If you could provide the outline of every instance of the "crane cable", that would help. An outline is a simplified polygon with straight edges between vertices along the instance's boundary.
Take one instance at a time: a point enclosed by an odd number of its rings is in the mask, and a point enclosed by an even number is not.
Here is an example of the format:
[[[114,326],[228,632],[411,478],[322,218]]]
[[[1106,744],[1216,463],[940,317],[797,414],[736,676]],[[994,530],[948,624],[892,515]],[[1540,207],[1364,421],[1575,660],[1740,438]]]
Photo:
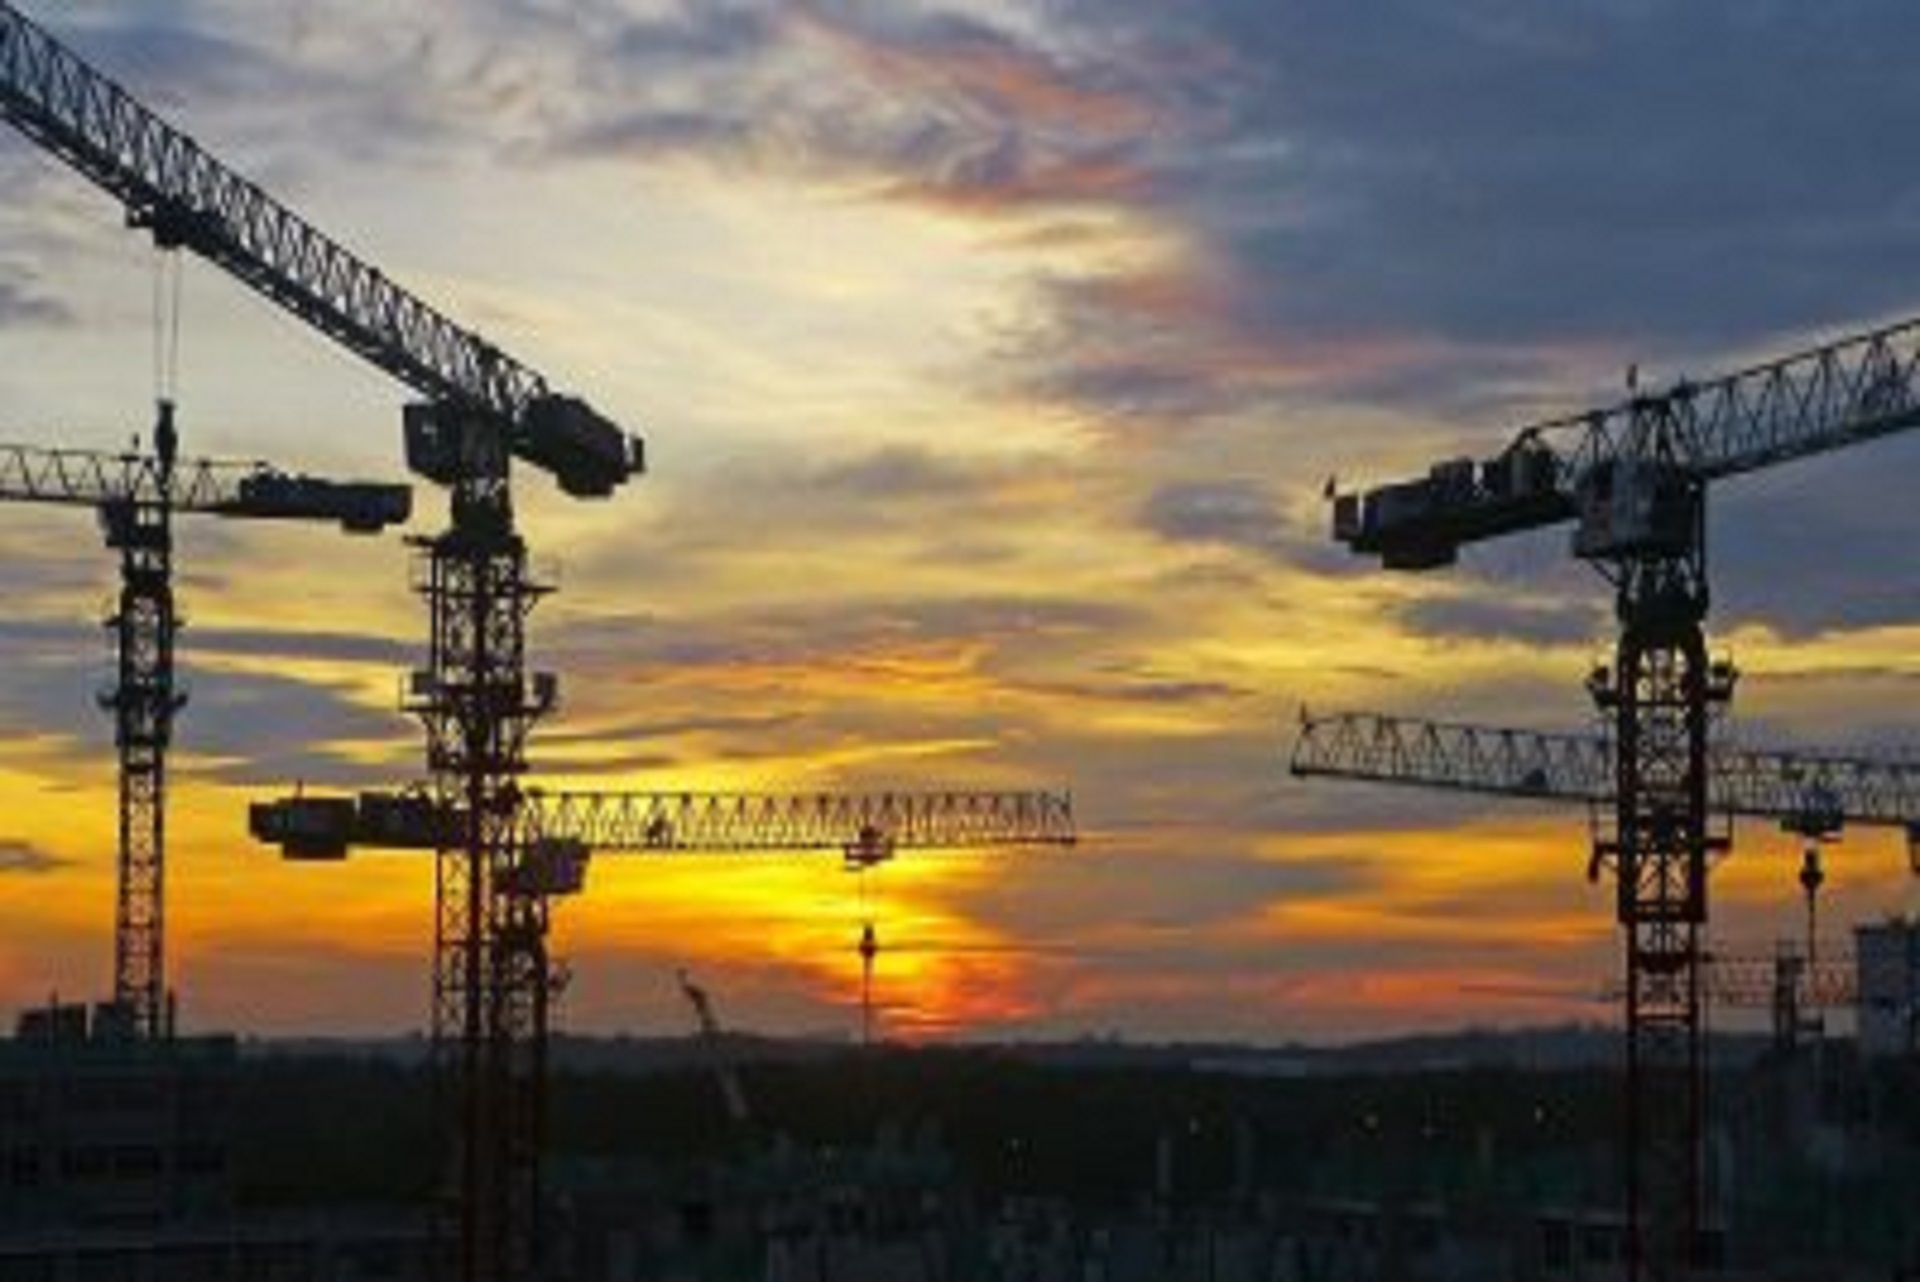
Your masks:
[[[182,256],[177,249],[157,249],[154,258],[152,301],[152,353],[154,394],[157,402],[172,403],[178,390],[179,360],[183,283]]]

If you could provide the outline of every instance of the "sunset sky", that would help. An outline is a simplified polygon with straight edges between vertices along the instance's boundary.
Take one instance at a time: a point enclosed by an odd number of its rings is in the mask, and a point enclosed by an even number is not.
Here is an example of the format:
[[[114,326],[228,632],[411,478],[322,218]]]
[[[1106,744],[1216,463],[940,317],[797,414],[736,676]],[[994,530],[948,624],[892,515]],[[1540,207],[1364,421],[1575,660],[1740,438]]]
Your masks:
[[[1488,453],[1530,419],[1618,398],[1628,364],[1658,385],[1902,316],[1920,301],[1920,175],[1900,158],[1920,97],[1910,65],[1920,13],[1903,4],[1232,0],[975,0],[971,3],[714,0],[29,0],[25,10],[221,156],[397,279],[647,438],[651,473],[606,503],[571,503],[530,470],[518,490],[535,558],[562,587],[534,618],[535,665],[560,673],[564,700],[533,752],[545,783],[645,788],[1071,787],[1084,839],[1077,851],[903,860],[868,879],[890,1028],[908,1037],[1320,1038],[1608,1015],[1588,994],[1617,966],[1610,889],[1586,884],[1583,813],[1290,780],[1284,765],[1301,704],[1573,728],[1592,724],[1580,681],[1612,643],[1608,596],[1555,532],[1474,551],[1454,572],[1393,578],[1348,557],[1326,538],[1322,484],[1395,478],[1452,452]],[[402,542],[186,519],[180,556],[188,681],[173,793],[169,956],[189,1026],[272,1033],[402,1032],[425,1021],[431,867],[415,856],[289,868],[244,839],[244,804],[291,786],[382,787],[419,777],[421,733],[396,707],[425,633]],[[1912,488],[1920,441],[1892,441],[1730,485],[1714,495],[1715,643],[1738,662],[1741,742],[1895,748],[1913,739],[1920,646]],[[114,565],[84,511],[0,511],[9,603],[0,622],[0,1007],[108,986],[114,823],[111,729],[96,707]],[[559,917],[572,1030],[676,1035],[688,1027],[672,972],[695,970],[729,1024],[782,1033],[853,1033],[863,889],[827,858],[781,861],[603,860]],[[152,417],[155,254],[106,198],[10,130],[0,139],[0,440],[118,448]],[[185,264],[178,395],[184,450],[347,476],[400,480],[400,387],[197,261]],[[1766,942],[1797,929],[1796,848],[1756,827],[1716,879],[1723,939]],[[1831,924],[1905,909],[1912,894],[1898,837],[1861,832],[1829,857]],[[422,487],[413,532],[437,528],[444,503]]]

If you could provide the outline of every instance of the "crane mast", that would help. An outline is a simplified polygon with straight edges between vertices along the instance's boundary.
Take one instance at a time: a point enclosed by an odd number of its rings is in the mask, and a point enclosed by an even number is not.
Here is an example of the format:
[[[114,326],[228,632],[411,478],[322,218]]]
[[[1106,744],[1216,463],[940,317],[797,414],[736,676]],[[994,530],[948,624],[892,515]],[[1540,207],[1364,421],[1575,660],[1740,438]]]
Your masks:
[[[116,892],[112,1010],[127,1034],[150,1039],[164,1035],[168,1026],[165,960],[166,767],[174,719],[187,700],[175,680],[175,644],[179,625],[173,593],[173,516],[203,514],[232,519],[279,519],[338,523],[347,532],[370,534],[408,519],[412,495],[405,485],[338,482],[282,472],[261,463],[245,464],[178,458],[172,407],[162,402],[151,454],[0,445],[0,502],[89,507],[97,512],[107,546],[120,554],[120,586],[116,607],[106,623],[114,639],[115,679],[100,692],[99,705],[113,717],[118,765]]]
[[[188,248],[313,328],[423,394],[403,418],[407,460],[414,472],[451,490],[451,522],[443,535],[417,542],[422,564],[415,581],[431,615],[427,665],[410,680],[406,706],[422,720],[436,793],[468,818],[437,860],[433,1008],[435,1062],[450,1081],[460,1121],[459,1252],[461,1282],[524,1282],[541,1270],[531,1099],[539,1095],[540,1051],[529,1044],[535,1015],[550,987],[544,943],[549,905],[510,893],[502,883],[518,856],[511,844],[527,736],[555,701],[555,682],[526,668],[525,621],[546,587],[530,579],[511,501],[510,464],[515,457],[551,473],[571,497],[605,497],[644,469],[641,444],[576,397],[555,393],[540,374],[406,290],[227,166],[20,13],[10,0],[0,0],[0,116],[121,203],[130,226],[147,230],[161,247]]]

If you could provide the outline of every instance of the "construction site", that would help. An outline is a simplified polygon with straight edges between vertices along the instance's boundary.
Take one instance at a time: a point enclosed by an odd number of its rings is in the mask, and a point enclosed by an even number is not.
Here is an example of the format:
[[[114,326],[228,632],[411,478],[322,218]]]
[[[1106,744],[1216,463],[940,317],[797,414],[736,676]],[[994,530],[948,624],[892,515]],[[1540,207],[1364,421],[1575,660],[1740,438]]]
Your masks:
[[[1220,3],[1092,21],[1075,6],[591,6],[360,15],[194,0],[139,15],[0,0],[1,415],[53,417],[41,441],[0,445],[0,499],[23,505],[0,756],[0,997],[0,1282],[1899,1282],[1920,1277],[1920,813],[1906,476],[1920,419],[1920,321],[1893,266],[1823,294],[1816,219],[1779,234],[1780,315],[1733,326],[1658,293],[1625,250],[1589,286],[1615,328],[1485,321],[1480,289],[1521,315],[1552,269],[1493,267],[1474,229],[1497,220],[1466,178],[1556,163],[1496,138],[1484,87],[1510,66],[1544,118],[1604,119],[1558,72],[1668,41],[1656,24],[1436,19],[1417,58],[1285,4],[1262,18]],[[1759,76],[1653,118],[1688,177],[1687,119],[1837,156],[1830,136],[1747,119],[1782,96]],[[1563,271],[1606,255],[1586,219],[1542,202]],[[1707,367],[1585,396],[1616,354]],[[1762,62],[1787,36],[1715,11],[1710,31]],[[95,620],[74,602],[111,572],[63,507],[88,510],[119,575]],[[103,621],[109,656],[95,690],[72,684],[74,638]],[[1859,61],[1896,41],[1865,23],[1822,44]],[[1347,90],[1384,72],[1407,107],[1382,113]],[[1457,250],[1471,304],[1426,295]],[[151,355],[151,394],[129,431],[125,390]],[[1418,230],[1387,216],[1417,188]]]

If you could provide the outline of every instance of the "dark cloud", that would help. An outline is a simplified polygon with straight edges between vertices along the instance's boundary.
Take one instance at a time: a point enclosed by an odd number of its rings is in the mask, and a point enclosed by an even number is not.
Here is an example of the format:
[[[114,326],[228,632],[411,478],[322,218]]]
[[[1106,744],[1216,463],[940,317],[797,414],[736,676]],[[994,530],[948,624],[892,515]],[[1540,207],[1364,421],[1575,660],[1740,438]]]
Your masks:
[[[1910,479],[1920,461],[1920,439],[1884,442],[1718,486],[1710,496],[1711,568],[1716,593],[1711,627],[1723,629],[1745,623],[1760,623],[1790,639],[1855,629],[1920,624],[1920,576],[1912,550],[1920,528],[1913,519]]]
[[[1146,500],[1141,519],[1149,530],[1174,542],[1218,543],[1265,552],[1290,547],[1278,508],[1266,489],[1248,482],[1177,483],[1159,488]]]
[[[1632,355],[1678,372],[1755,344],[1778,345],[1817,327],[1856,323],[1906,306],[1920,250],[1907,231],[1920,204],[1920,183],[1861,140],[1862,121],[1908,119],[1920,106],[1920,93],[1898,65],[1920,19],[1890,2],[1823,9],[1811,24],[1791,6],[1710,2],[1673,14],[1652,6],[1433,5],[1393,0],[1384,8],[1235,0],[1201,6],[1083,2],[1062,7],[1062,25],[1102,52],[1089,74],[1146,90],[1159,133],[1127,158],[1143,188],[1119,207],[1155,218],[1189,245],[1182,261],[1048,282],[1035,340],[1016,365],[1030,386],[1108,421],[1147,417],[1166,426],[1307,397],[1406,407],[1463,422],[1529,416],[1560,405],[1567,382]]]
[[[635,69],[651,67],[664,73],[704,63],[728,66],[763,53],[775,36],[778,23],[768,12],[742,3],[708,3],[680,6],[670,15],[626,19],[607,52],[622,64]]]
[[[82,4],[46,23],[51,34],[122,85],[171,124],[273,190],[338,173],[342,164],[359,164],[376,155],[419,161],[430,145],[444,152],[462,135],[453,126],[465,115],[471,136],[473,117],[462,110],[473,91],[471,70],[460,94],[441,90],[432,33],[402,12],[381,23],[325,23],[330,41],[311,40],[313,24],[299,6],[237,18],[208,3],[170,0],[133,6]]]
[[[684,668],[801,664],[858,658],[889,646],[942,641],[1069,641],[1129,627],[1147,618],[1143,611],[1123,603],[1064,597],[966,595],[947,597],[898,596],[865,601],[856,609],[834,600],[733,611],[709,617],[677,619],[649,615],[575,619],[552,635],[551,651],[568,670],[644,672],[655,667]]]
[[[946,457],[920,446],[893,445],[863,455],[824,463],[805,473],[796,483],[814,493],[835,499],[853,498],[865,503],[911,500],[971,499],[1007,480],[1006,466]]]
[[[1139,521],[1145,529],[1171,543],[1224,546],[1250,552],[1280,564],[1308,568],[1324,573],[1356,572],[1361,565],[1326,538],[1305,534],[1277,502],[1270,487],[1238,480],[1173,482],[1155,489],[1140,508]]]
[[[193,627],[185,635],[185,643],[197,652],[212,655],[245,656],[392,665],[397,668],[415,662],[421,653],[419,644],[359,633],[207,627]]]
[[[615,744],[623,740],[659,739],[687,735],[747,733],[762,734],[792,726],[800,718],[790,713],[750,714],[717,714],[667,718],[640,719],[599,726],[590,731],[569,731],[564,728],[543,732],[539,740],[544,747]]]
[[[0,875],[41,875],[69,866],[73,861],[49,852],[30,843],[14,838],[0,838]]]
[[[1428,597],[1409,603],[1400,612],[1401,625],[1420,635],[1449,640],[1507,641],[1540,646],[1571,645],[1601,638],[1609,617],[1599,602],[1548,602],[1497,599],[1486,595]]]
[[[720,714],[596,721],[588,729],[569,729],[565,719],[539,732],[532,749],[538,769],[594,776],[618,776],[680,768],[694,773],[716,760],[760,760],[780,755],[777,746],[804,740],[808,720],[802,712],[783,710],[763,713]],[[717,739],[722,747],[706,746]]]
[[[1246,697],[1250,691],[1222,681],[1157,679],[1139,674],[1117,674],[1106,678],[1080,681],[1041,681],[1018,683],[1018,687],[1034,694],[1071,699],[1168,706],[1203,704]]]
[[[52,34],[90,63],[131,88],[142,100],[152,104],[211,103],[311,88],[313,73],[273,55],[260,47],[205,28],[187,5],[171,4],[158,13],[153,5],[142,5],[137,12],[108,11]]]
[[[32,272],[0,264],[0,330],[22,327],[72,324],[75,318],[72,312],[64,303],[40,290],[36,277]]]
[[[1501,344],[1623,338],[1685,352],[1874,313],[1908,302],[1899,283],[1920,260],[1907,231],[1920,183],[1859,142],[1861,121],[1912,116],[1920,94],[1899,71],[1900,51],[1920,30],[1920,20],[1894,3],[1830,7],[1811,17],[1790,6],[1710,2],[1674,13],[1660,7],[1589,3],[1535,10],[1501,5],[1430,6],[1403,0],[1362,13],[1330,2],[1280,6],[1228,0],[1202,9],[1159,10],[1161,38],[1199,39],[1224,53],[1232,121],[1172,177],[1193,196],[1195,212],[1246,213],[1249,199],[1270,207],[1241,231],[1217,219],[1236,262],[1251,271],[1242,300],[1251,317],[1286,331],[1426,334]]]
[[[345,751],[345,744],[390,744],[393,758],[411,763],[419,731],[399,713],[368,709],[328,686],[274,675],[206,670],[190,674],[191,701],[182,718],[182,746],[194,757],[192,772],[227,783],[250,785],[288,785],[301,782],[330,787],[374,786],[393,783],[393,767],[370,765]]]
[[[228,782],[279,783],[303,780],[332,786],[380,782],[380,772],[352,759],[340,745],[393,742],[398,753],[415,738],[411,726],[400,714],[366,709],[333,687],[278,675],[231,672],[201,667],[189,658],[178,676],[190,699],[178,720],[176,752],[193,760],[191,771]],[[0,723],[19,733],[52,737],[36,751],[64,759],[66,765],[105,772],[112,768],[112,729],[94,696],[113,679],[109,648],[93,628],[20,618],[0,627],[8,660],[0,674]]]

